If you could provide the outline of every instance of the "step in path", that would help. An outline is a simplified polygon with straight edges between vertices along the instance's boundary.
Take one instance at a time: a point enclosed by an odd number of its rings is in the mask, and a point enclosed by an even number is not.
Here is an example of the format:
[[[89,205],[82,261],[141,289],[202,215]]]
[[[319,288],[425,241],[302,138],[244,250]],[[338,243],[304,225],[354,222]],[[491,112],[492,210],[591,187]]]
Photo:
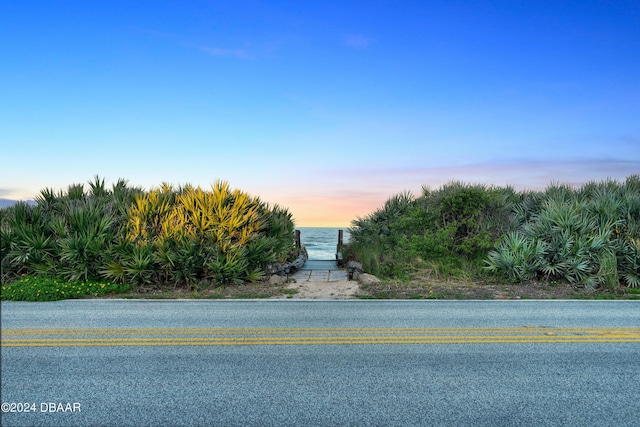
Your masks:
[[[338,267],[335,261],[331,260],[307,260],[302,268],[289,277],[299,282],[326,282],[347,281],[348,279],[346,270]]]

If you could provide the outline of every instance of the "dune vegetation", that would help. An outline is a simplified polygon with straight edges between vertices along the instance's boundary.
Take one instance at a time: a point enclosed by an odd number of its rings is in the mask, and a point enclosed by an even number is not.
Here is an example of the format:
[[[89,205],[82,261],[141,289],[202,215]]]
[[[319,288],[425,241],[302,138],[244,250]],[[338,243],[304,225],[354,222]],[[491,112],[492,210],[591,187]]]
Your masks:
[[[428,277],[453,278],[490,282],[526,283],[537,282],[570,284],[585,291],[603,290],[615,292],[625,288],[640,288],[640,176],[634,175],[621,182],[610,180],[588,183],[578,188],[553,183],[543,191],[516,192],[512,187],[498,187],[451,182],[436,190],[425,188],[418,197],[406,192],[389,198],[385,205],[369,215],[352,221],[351,244],[345,249],[346,257],[362,262],[365,271],[390,279],[409,280],[429,272]]]
[[[345,259],[360,261],[365,271],[383,279],[379,288],[361,289],[360,297],[489,298],[521,293],[526,286],[549,289],[564,286],[571,291],[562,295],[574,298],[597,294],[639,296],[640,287],[640,175],[631,175],[623,182],[611,180],[590,182],[578,188],[552,183],[543,191],[516,191],[512,188],[451,182],[434,191],[425,186],[419,196],[406,192],[390,197],[382,208],[352,222],[350,242],[342,248]],[[130,186],[122,178],[108,189],[103,179],[96,177],[88,185],[74,184],[65,191],[41,190],[34,204],[20,203],[0,211],[2,299],[39,301],[139,292],[167,287],[197,294],[199,289],[236,289],[235,295],[250,297],[257,291],[241,287],[255,282],[267,287],[270,266],[292,261],[299,255],[293,239],[294,223],[288,209],[270,205],[219,180],[207,190],[189,185],[175,187],[165,183],[148,191]],[[442,282],[464,284],[442,293],[433,283]],[[540,297],[557,297],[557,292]],[[539,297],[535,291],[528,297]]]
[[[103,179],[95,177],[86,190],[82,184],[71,185],[66,191],[41,190],[34,205],[22,203],[0,210],[1,220],[2,299],[38,299],[24,284],[25,278],[38,277],[31,282],[58,289],[57,298],[47,293],[47,299],[93,295],[96,288],[88,285],[99,283],[97,288],[122,290],[147,286],[169,285],[196,290],[203,284],[217,286],[259,281],[264,278],[269,265],[290,261],[298,255],[293,237],[294,225],[291,214],[284,208],[270,205],[242,191],[230,188],[227,182],[217,181],[207,190],[189,185],[175,187],[166,183],[149,191],[129,186],[125,180],[119,180],[108,189]],[[59,279],[75,286],[76,294],[60,293]]]

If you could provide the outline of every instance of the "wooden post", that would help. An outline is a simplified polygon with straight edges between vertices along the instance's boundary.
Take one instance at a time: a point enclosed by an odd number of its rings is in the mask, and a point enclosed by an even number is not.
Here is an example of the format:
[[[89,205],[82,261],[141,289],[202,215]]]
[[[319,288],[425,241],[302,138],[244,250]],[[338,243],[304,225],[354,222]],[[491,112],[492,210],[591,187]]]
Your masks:
[[[342,253],[343,239],[343,230],[339,229],[341,230],[338,230],[338,242],[336,252],[336,262],[339,267],[341,267],[343,263]]]
[[[297,249],[300,249],[301,247],[301,241],[300,234],[301,236],[300,230],[295,230],[295,244]]]

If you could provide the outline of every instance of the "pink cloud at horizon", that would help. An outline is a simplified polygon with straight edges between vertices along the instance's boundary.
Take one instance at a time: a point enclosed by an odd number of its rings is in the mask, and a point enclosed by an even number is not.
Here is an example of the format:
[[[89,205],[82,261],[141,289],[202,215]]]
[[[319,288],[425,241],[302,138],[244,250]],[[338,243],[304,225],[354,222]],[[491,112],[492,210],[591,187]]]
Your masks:
[[[578,187],[590,181],[599,181],[609,179],[624,181],[628,176],[640,173],[640,162],[602,159],[598,160],[542,162],[538,161],[504,162],[489,162],[472,165],[388,169],[380,168],[333,171],[343,182],[333,193],[326,188],[311,187],[301,192],[290,194],[283,192],[279,196],[273,195],[280,205],[290,208],[299,226],[345,226],[358,217],[363,217],[382,207],[388,198],[406,190],[417,196],[421,194],[423,185],[434,190],[452,181],[500,186],[510,185],[518,191],[535,191],[544,190],[549,184],[557,182]]]

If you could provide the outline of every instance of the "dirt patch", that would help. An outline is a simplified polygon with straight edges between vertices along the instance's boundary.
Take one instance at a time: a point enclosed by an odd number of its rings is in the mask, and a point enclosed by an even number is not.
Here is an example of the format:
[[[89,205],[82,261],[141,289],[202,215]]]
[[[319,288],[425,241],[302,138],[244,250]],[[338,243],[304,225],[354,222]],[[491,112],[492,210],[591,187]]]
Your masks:
[[[532,299],[572,299],[593,298],[604,294],[591,292],[570,284],[544,283],[533,282],[520,284],[505,284],[485,283],[452,279],[450,280],[432,280],[424,282],[386,282],[363,286],[359,294],[360,298],[403,299]]]
[[[181,298],[188,299],[260,299],[277,297],[285,295],[286,284],[276,285],[266,282],[260,282],[258,283],[250,283],[239,285],[233,285],[213,287],[214,286],[202,286],[196,289],[190,289],[182,287],[173,287],[169,286],[161,287],[140,287],[133,292],[114,296],[120,298],[162,299],[177,299]]]
[[[102,298],[122,298],[163,299],[286,299],[344,299],[357,298],[359,291],[359,284],[355,281],[293,281],[277,284],[262,282],[249,284],[214,287],[202,287],[197,290],[178,287],[140,287],[136,291],[123,294],[106,296]]]
[[[302,299],[350,299],[355,298],[359,290],[359,284],[355,281],[305,281],[301,282],[293,282],[288,284],[284,290],[285,294],[279,298]]]
[[[455,278],[445,277],[429,269],[422,269],[411,272],[408,280],[384,280],[380,282],[361,286],[357,297],[364,298],[389,299],[472,299],[477,300],[496,299],[640,299],[640,292],[626,288],[613,291],[602,289],[595,291],[586,289],[582,286],[554,281],[531,281],[523,283],[512,283],[487,280],[478,280],[470,278]]]

